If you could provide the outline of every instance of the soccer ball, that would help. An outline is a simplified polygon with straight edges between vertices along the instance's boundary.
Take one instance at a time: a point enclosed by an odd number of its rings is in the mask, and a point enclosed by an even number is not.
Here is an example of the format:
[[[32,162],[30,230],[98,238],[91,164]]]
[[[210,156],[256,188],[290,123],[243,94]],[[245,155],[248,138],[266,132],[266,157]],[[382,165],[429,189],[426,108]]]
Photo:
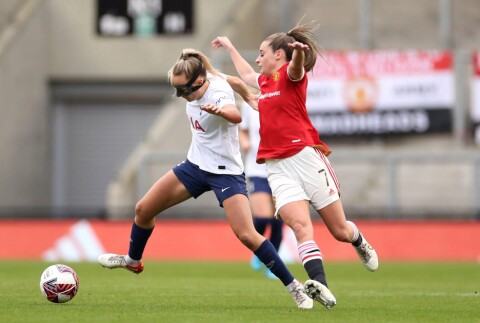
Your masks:
[[[71,267],[61,264],[55,264],[45,269],[42,274],[40,280],[40,289],[43,294],[50,302],[57,303],[64,303],[73,299],[77,292],[79,287],[79,282],[77,274]]]

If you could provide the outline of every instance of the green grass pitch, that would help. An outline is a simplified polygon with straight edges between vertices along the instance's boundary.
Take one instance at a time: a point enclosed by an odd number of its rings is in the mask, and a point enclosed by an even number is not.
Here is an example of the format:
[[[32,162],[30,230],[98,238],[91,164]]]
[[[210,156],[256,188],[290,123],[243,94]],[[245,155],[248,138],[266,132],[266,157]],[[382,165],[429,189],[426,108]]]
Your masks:
[[[480,265],[476,263],[408,263],[382,262],[377,272],[371,273],[364,269],[360,263],[326,263],[326,269],[330,288],[337,299],[337,306],[328,311],[316,302],[313,310],[299,310],[279,280],[267,280],[261,273],[251,271],[248,263],[198,262],[160,262],[146,261],[143,274],[136,275],[122,269],[112,270],[105,269],[94,263],[65,263],[76,270],[80,280],[79,292],[72,301],[62,304],[49,303],[39,290],[40,273],[52,263],[36,262],[4,262],[0,262],[0,322],[274,322],[480,322]],[[299,280],[305,281],[306,275],[301,264],[292,264],[288,267]]]

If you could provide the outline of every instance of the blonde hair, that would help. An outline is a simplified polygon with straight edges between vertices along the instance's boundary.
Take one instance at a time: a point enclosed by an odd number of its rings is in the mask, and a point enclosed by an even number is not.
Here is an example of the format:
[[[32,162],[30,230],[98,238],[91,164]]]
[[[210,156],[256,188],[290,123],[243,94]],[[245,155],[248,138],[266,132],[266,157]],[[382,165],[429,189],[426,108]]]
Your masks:
[[[313,69],[318,55],[320,55],[321,47],[313,31],[317,29],[319,25],[313,25],[313,22],[302,25],[298,24],[292,29],[286,33],[276,33],[269,36],[265,39],[274,52],[278,50],[282,50],[285,52],[287,61],[291,61],[293,52],[293,49],[287,45],[296,41],[297,41],[307,45],[310,47],[310,51],[305,51],[305,59],[304,66],[306,71],[308,72]]]
[[[209,60],[207,56],[203,53],[193,49],[187,48],[182,50],[182,52],[179,58],[173,66],[168,73],[168,79],[171,84],[172,76],[185,75],[187,79],[191,79],[198,69],[202,69],[201,73],[198,75],[205,76],[207,71],[212,74],[218,76],[220,75],[218,71],[214,69]]]

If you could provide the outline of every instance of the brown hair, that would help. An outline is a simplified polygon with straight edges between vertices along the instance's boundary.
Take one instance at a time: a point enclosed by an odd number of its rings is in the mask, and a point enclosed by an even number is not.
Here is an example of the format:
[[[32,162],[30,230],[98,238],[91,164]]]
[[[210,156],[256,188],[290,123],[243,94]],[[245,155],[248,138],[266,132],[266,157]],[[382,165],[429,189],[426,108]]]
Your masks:
[[[172,75],[180,75],[184,74],[189,80],[196,72],[200,67],[204,70],[200,73],[201,76],[205,76],[207,71],[214,75],[219,76],[219,72],[214,69],[209,60],[207,56],[203,53],[199,51],[192,49],[186,48],[188,49],[183,49],[181,54],[179,58],[174,65],[168,72],[168,80],[171,82]]]
[[[319,44],[318,40],[313,31],[317,29],[319,25],[313,25],[311,23],[302,25],[298,24],[287,33],[276,33],[269,36],[265,39],[274,52],[278,50],[282,50],[285,52],[287,61],[291,61],[293,52],[293,49],[287,45],[296,41],[297,41],[307,45],[310,47],[310,51],[305,51],[305,59],[304,66],[307,72],[313,69],[318,55],[320,55],[321,48]]]

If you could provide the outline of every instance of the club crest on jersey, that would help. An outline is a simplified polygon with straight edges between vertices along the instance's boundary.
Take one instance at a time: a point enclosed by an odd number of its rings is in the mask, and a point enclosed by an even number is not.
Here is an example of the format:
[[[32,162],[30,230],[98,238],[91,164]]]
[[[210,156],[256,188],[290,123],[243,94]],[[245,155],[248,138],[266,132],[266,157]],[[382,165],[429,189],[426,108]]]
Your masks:
[[[273,75],[273,79],[276,83],[278,81],[280,77],[280,73],[278,72],[277,72]]]
[[[190,117],[191,124],[193,128],[193,129],[198,130],[205,132],[206,132],[201,126],[198,120],[195,120],[195,121]]]

